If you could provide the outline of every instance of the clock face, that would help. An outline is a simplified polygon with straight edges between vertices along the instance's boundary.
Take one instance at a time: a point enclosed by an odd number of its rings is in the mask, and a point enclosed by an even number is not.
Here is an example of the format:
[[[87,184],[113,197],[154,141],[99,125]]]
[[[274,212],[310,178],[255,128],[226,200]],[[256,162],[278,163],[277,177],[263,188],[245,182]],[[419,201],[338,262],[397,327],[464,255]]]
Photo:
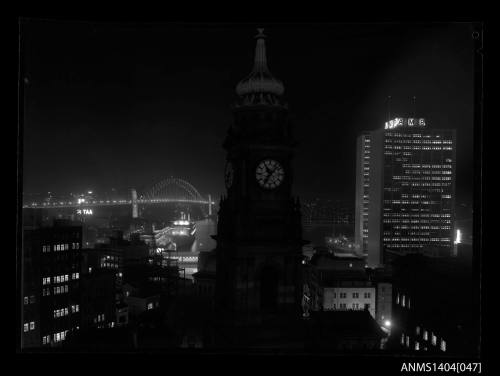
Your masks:
[[[233,180],[234,172],[231,162],[227,162],[225,172],[225,183],[227,188],[230,188],[232,184]]]
[[[284,179],[284,169],[279,162],[271,159],[267,159],[259,163],[256,170],[256,178],[260,186],[267,189],[273,189],[277,187],[281,184]]]

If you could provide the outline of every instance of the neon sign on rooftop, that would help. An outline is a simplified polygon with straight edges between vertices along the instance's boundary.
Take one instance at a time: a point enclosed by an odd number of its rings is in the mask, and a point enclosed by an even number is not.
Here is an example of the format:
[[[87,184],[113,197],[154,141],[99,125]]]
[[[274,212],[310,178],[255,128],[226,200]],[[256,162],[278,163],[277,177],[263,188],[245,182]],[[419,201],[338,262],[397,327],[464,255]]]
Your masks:
[[[426,123],[424,118],[400,118],[398,117],[394,119],[387,122],[385,122],[385,128],[383,129],[394,129],[394,128],[402,126],[406,127],[425,127]]]

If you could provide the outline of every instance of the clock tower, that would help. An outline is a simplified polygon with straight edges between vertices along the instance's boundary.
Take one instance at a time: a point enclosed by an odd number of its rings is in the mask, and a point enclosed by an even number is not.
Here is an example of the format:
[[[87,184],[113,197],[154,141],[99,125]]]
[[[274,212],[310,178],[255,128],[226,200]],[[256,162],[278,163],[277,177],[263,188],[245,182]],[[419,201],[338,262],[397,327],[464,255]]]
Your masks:
[[[233,109],[234,121],[230,127],[223,145],[227,153],[225,171],[226,195],[221,198],[217,234],[214,238],[217,240],[216,257],[217,261],[216,296],[217,315],[220,321],[234,326],[257,325],[280,321],[286,318],[299,318],[301,313],[301,279],[300,275],[303,245],[299,199],[292,196],[293,173],[292,168],[293,151],[295,146],[287,105],[283,98],[284,85],[270,73],[267,65],[264,29],[258,29],[253,71],[236,86],[237,99]]]

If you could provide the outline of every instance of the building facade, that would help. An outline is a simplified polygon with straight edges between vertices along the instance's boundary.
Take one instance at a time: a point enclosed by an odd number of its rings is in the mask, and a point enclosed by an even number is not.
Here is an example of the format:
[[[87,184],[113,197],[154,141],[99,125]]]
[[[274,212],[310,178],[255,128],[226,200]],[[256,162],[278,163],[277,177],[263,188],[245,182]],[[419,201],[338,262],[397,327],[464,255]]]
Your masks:
[[[361,251],[366,254],[368,247],[368,208],[369,198],[370,176],[370,158],[371,154],[370,145],[370,134],[366,132],[360,135],[357,140],[356,165],[356,187],[355,210],[355,229],[354,233],[355,241]]]
[[[81,304],[80,289],[80,253],[82,242],[82,227],[54,223],[53,227],[33,228],[24,230],[22,250],[23,254],[22,279],[22,339],[21,348],[52,346],[61,344],[69,333],[80,329],[80,308]]]
[[[470,356],[479,352],[479,321],[480,313],[479,294],[479,285],[474,282],[472,265],[456,258],[435,258],[415,254],[398,258],[394,264],[393,291],[393,322],[391,347],[403,352],[422,353],[449,354],[463,356]]]
[[[356,184],[356,242],[366,248],[368,267],[378,267],[388,263],[395,257],[409,253],[423,253],[434,256],[449,256],[453,251],[454,228],[455,172],[455,130],[431,129],[423,118],[397,118],[387,123],[384,129],[363,133],[358,139],[358,164]]]

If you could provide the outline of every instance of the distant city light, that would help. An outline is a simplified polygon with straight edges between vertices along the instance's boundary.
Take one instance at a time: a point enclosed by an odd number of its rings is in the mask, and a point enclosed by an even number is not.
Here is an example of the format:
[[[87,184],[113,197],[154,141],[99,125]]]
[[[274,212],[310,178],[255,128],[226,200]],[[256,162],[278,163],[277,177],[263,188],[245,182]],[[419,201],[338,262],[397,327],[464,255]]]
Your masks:
[[[88,191],[88,194],[92,194],[94,192],[92,191]]]
[[[93,215],[93,213],[92,209],[77,209],[77,211],[76,211],[78,215]]]
[[[454,242],[454,244],[460,244],[462,239],[462,234],[460,229],[457,229],[456,232],[456,238]]]

